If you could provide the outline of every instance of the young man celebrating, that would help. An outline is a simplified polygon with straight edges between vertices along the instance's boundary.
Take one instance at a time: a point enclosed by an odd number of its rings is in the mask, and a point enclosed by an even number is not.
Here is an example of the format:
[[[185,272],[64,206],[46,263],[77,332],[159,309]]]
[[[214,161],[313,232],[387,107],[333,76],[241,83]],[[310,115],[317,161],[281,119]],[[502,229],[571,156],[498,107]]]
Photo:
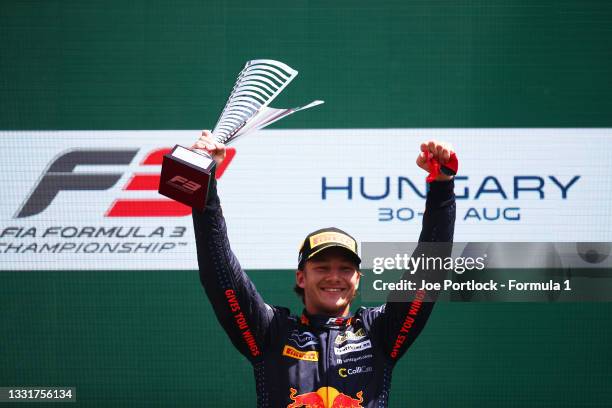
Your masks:
[[[301,316],[292,316],[287,308],[269,306],[265,303],[231,251],[214,177],[211,181],[205,211],[193,211],[200,277],[218,319],[234,345],[254,366],[258,407],[283,407],[294,408],[387,407],[392,371],[396,363],[421,332],[433,308],[433,302],[422,302],[422,296],[400,302],[389,302],[377,308],[361,308],[351,315],[350,306],[360,283],[359,267],[361,260],[357,251],[357,241],[351,236],[338,228],[327,228],[313,232],[306,237],[299,252],[295,291],[302,297],[305,307]],[[427,197],[420,242],[452,242],[455,218],[455,204],[453,177],[440,172],[431,181]],[[431,140],[422,144],[416,163],[427,172],[433,172],[431,167],[448,163],[454,151],[448,144]],[[219,164],[225,157],[225,145],[214,142],[207,130],[191,148],[207,151]]]

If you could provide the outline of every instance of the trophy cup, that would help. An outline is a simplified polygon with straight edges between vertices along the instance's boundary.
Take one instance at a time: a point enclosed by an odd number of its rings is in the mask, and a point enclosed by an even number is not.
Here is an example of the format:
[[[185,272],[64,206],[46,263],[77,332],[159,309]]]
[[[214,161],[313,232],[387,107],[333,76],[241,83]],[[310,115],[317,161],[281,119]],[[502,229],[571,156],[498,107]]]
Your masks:
[[[240,73],[217,123],[211,135],[215,141],[228,145],[247,133],[261,129],[277,121],[298,111],[310,108],[323,103],[324,101],[316,100],[304,106],[286,109],[276,109],[268,106],[299,73],[285,64],[272,60],[260,59],[248,61]],[[215,163],[211,156],[202,151],[195,151],[176,144],[171,152],[163,156],[159,193],[193,208],[200,210],[204,208],[210,179]]]

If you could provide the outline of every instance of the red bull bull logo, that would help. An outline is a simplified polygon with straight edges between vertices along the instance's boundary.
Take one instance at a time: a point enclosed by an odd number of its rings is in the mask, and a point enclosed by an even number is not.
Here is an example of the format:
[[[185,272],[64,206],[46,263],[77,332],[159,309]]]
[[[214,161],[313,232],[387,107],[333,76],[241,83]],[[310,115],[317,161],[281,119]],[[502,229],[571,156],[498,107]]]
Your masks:
[[[321,387],[315,392],[310,392],[302,394],[297,394],[297,390],[293,388],[290,388],[290,398],[293,402],[288,405],[287,408],[364,408],[361,404],[363,402],[362,391],[357,392],[356,397],[358,398],[353,398],[348,395],[342,393],[332,387]]]

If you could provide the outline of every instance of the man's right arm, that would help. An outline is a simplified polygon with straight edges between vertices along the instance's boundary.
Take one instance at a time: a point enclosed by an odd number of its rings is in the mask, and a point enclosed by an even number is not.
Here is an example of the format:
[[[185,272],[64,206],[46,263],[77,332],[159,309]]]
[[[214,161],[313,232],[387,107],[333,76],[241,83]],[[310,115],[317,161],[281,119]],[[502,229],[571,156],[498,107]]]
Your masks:
[[[199,267],[200,279],[220,323],[237,349],[251,361],[262,354],[268,330],[274,316],[274,309],[266,305],[248,276],[242,269],[229,244],[225,222],[216,189],[216,182],[213,174],[211,179],[206,206],[203,211],[193,210],[193,218]]]

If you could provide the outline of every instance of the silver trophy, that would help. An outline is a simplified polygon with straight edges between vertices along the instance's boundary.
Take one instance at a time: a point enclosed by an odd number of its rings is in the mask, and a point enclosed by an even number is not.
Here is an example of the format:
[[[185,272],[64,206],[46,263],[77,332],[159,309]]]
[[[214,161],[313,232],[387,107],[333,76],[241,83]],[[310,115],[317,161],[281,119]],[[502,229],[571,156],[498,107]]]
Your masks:
[[[267,126],[298,111],[310,108],[323,103],[324,101],[316,100],[302,107],[279,109],[268,106],[297,75],[298,71],[281,62],[271,60],[260,59],[248,61],[239,75],[212,134],[214,140],[227,145],[232,143],[239,137]],[[159,190],[161,194],[197,209],[204,209],[210,177],[215,165],[214,160],[203,151],[194,151],[177,144],[171,152],[165,155],[163,159]]]

